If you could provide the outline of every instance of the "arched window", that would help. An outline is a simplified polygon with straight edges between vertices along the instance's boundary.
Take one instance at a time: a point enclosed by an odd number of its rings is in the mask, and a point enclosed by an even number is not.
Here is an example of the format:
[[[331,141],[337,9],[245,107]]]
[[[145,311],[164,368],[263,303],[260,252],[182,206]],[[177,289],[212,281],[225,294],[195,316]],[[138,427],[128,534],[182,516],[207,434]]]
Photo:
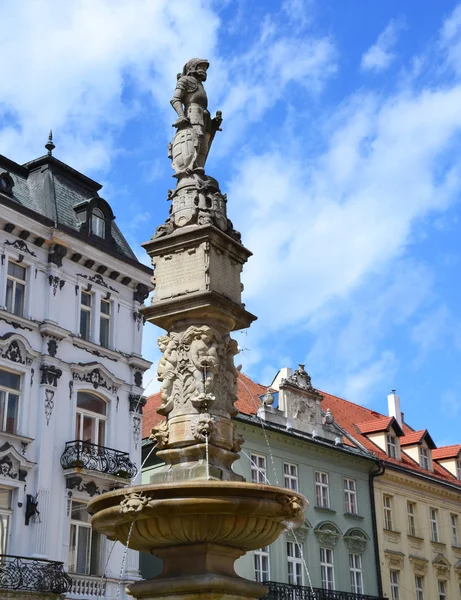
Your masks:
[[[91,229],[93,234],[99,237],[105,238],[105,220],[103,212],[99,208],[94,208],[92,212],[91,219]]]
[[[95,444],[101,446],[105,446],[105,437],[107,406],[106,402],[98,396],[92,393],[84,391],[77,392],[77,407],[76,422],[75,439],[85,442]]]

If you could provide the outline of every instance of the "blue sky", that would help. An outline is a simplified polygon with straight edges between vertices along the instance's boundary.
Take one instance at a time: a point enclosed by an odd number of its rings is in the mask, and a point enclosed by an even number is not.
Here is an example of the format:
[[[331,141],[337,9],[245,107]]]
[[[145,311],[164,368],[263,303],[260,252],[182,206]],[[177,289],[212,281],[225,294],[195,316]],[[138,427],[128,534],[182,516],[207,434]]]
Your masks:
[[[111,203],[119,225],[142,261],[146,260],[140,245],[168,215],[167,188],[174,186],[166,150],[175,116],[169,104],[178,70],[194,55],[211,61],[207,86],[211,111],[223,110],[223,132],[216,138],[207,171],[218,178],[229,199],[229,214],[253,255],[244,272],[244,301],[259,318],[248,332],[237,333],[244,372],[267,384],[280,367],[305,363],[316,386],[386,413],[388,390],[397,388],[408,423],[416,428],[427,428],[438,445],[460,442],[461,407],[461,213],[461,4],[450,0],[417,2],[354,0],[205,1],[195,0],[24,0],[20,3],[2,2],[0,152],[21,163],[42,154],[49,127],[53,127],[57,157],[105,184],[101,194]],[[158,358],[155,327],[145,326],[145,355],[155,362]]]

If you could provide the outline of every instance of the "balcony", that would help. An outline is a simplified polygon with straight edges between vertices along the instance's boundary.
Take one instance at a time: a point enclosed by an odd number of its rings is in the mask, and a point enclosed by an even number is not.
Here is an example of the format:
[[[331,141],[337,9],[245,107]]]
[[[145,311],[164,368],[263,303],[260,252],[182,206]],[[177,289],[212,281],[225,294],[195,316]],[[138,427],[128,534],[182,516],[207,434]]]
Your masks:
[[[29,591],[37,593],[60,594],[66,593],[71,589],[72,581],[68,574],[63,571],[63,562],[58,562],[41,559],[33,559],[25,557],[10,555],[0,555],[0,589],[14,591]]]
[[[75,440],[67,443],[65,449],[61,457],[61,465],[65,470],[72,469],[84,469],[118,477],[124,479],[131,479],[137,474],[137,468],[131,461],[128,453],[86,442],[79,440]]]
[[[302,586],[273,582],[264,582],[264,585],[269,588],[269,593],[265,596],[263,600],[385,600],[372,595],[358,594],[349,592],[332,590],[327,590],[320,588],[311,588],[306,586]]]

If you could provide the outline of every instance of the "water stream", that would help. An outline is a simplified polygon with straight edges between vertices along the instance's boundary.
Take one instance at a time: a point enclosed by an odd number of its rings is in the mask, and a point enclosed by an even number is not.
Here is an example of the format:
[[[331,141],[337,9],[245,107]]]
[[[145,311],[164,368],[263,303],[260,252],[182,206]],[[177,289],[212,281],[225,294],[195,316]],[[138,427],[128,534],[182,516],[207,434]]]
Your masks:
[[[124,575],[126,559],[129,546],[129,544],[132,532],[135,523],[135,519],[131,524],[127,538],[126,544],[124,549],[124,553],[122,559],[120,572],[118,584],[117,589],[116,600],[118,600],[119,599],[121,584]]]

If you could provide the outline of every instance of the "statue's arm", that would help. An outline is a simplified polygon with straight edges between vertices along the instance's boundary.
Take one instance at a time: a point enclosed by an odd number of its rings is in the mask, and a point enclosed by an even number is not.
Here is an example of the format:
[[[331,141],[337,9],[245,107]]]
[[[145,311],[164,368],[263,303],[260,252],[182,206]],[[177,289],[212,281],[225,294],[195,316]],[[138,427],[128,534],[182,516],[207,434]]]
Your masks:
[[[178,118],[172,126],[177,127],[189,123],[189,119],[185,116],[184,111],[184,106],[183,102],[185,91],[183,88],[178,86],[175,90],[172,98],[170,103],[177,114]]]

